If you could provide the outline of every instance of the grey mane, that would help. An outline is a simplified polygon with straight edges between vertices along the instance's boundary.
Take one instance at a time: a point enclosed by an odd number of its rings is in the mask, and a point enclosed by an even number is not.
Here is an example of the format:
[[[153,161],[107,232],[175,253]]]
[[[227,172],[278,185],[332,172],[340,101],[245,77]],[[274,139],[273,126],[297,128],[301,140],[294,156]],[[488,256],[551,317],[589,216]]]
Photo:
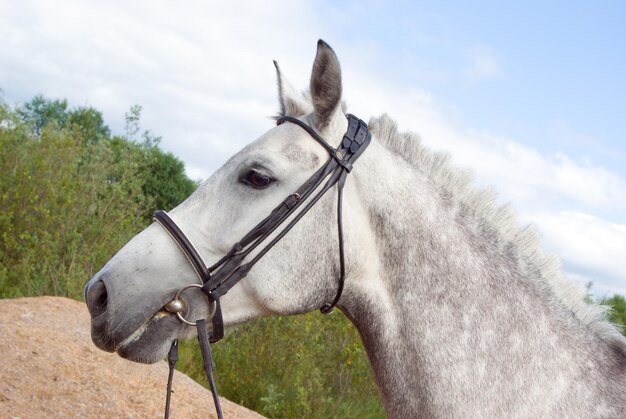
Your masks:
[[[395,121],[384,113],[379,117],[370,119],[369,126],[374,138],[391,151],[420,171],[439,187],[442,197],[455,202],[453,206],[458,212],[463,211],[463,220],[477,229],[488,228],[495,232],[502,241],[511,245],[516,249],[521,258],[539,274],[530,276],[539,290],[543,290],[542,297],[549,306],[559,305],[564,306],[585,326],[598,337],[626,356],[626,340],[615,327],[605,318],[609,307],[587,303],[585,289],[562,274],[559,258],[553,255],[545,255],[540,248],[540,236],[532,226],[519,227],[515,212],[510,206],[497,203],[495,194],[492,190],[478,188],[473,185],[473,177],[470,172],[457,169],[451,165],[449,154],[430,150],[423,146],[418,135],[408,132],[399,132]]]

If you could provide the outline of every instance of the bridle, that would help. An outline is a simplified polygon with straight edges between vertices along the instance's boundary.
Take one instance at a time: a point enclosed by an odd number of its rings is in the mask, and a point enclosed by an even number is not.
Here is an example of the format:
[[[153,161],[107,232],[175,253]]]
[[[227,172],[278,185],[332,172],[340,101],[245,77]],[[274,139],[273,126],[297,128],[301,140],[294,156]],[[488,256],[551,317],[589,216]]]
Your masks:
[[[165,310],[176,315],[181,322],[197,327],[205,368],[210,385],[218,416],[222,419],[222,413],[213,376],[214,366],[209,343],[215,343],[222,339],[224,331],[220,300],[229,290],[248,274],[251,269],[318,201],[328,190],[337,184],[337,215],[340,271],[337,292],[332,302],[325,303],[319,310],[324,314],[332,312],[342,295],[345,278],[345,263],[342,220],[342,202],[343,190],[348,173],[352,170],[353,164],[368,146],[372,138],[366,123],[351,114],[347,114],[348,127],[340,145],[336,149],[323,139],[316,131],[304,122],[291,116],[283,116],[277,119],[277,125],[288,122],[298,125],[327,150],[330,155],[329,160],[293,193],[284,200],[264,219],[231,248],[229,252],[212,266],[208,268],[185,234],[163,210],[156,211],[153,217],[170,235],[187,258],[201,282],[190,284],[178,290],[171,301],[164,306]],[[210,308],[209,318],[212,323],[212,333],[208,336],[205,318],[190,322],[184,315],[187,306],[182,293],[191,288],[198,288],[206,295]],[[165,418],[169,418],[169,410],[173,372],[178,355],[178,341],[174,340],[167,359],[170,367],[167,390]],[[269,240],[247,263],[246,258],[263,243]],[[293,214],[292,219],[270,239],[269,238]],[[295,212],[302,207],[301,211]]]

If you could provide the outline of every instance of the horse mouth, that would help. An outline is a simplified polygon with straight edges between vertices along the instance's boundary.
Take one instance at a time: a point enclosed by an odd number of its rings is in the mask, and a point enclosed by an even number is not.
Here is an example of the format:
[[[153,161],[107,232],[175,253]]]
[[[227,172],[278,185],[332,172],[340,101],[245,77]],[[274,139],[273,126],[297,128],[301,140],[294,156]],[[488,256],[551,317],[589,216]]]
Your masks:
[[[120,343],[116,350],[125,346],[131,344],[139,339],[147,330],[150,323],[159,319],[167,316],[171,314],[166,311],[162,309],[155,314],[143,324],[134,332]]]
[[[161,308],[132,332],[112,334],[107,332],[104,324],[99,322],[97,318],[93,318],[91,335],[92,340],[97,347],[108,352],[115,352],[123,358],[142,363],[156,363],[164,357],[171,344],[181,330],[183,325],[179,322],[176,316]]]
[[[160,310],[118,345],[116,349],[117,354],[123,358],[133,361],[143,363],[154,363],[163,359],[172,343],[184,326],[178,320],[176,316],[164,310]]]

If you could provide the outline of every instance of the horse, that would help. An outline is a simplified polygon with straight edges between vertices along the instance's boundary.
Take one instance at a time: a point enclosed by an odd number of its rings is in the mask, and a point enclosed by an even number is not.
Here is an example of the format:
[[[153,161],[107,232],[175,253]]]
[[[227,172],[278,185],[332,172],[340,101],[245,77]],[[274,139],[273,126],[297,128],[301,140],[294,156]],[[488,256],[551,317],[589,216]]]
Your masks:
[[[605,318],[605,308],[585,302],[585,290],[562,274],[558,259],[543,253],[536,233],[529,227],[519,226],[512,209],[497,202],[494,193],[475,187],[466,172],[453,168],[447,154],[433,152],[422,145],[417,135],[401,131],[387,114],[368,121],[371,143],[351,169],[343,188],[343,195],[326,194],[295,223],[219,301],[223,324],[227,327],[263,316],[290,316],[313,311],[333,301],[358,329],[377,382],[386,414],[391,418],[426,417],[624,417],[626,413],[626,340]],[[331,46],[319,40],[308,92],[298,92],[287,80],[276,63],[280,116],[299,123],[280,123],[234,155],[168,215],[195,247],[201,260],[217,261],[232,253],[233,245],[329,161],[329,148],[310,137],[318,134],[336,151],[349,127],[344,108],[340,64]],[[199,282],[189,260],[159,223],[154,223],[129,241],[85,286],[85,298],[91,317],[91,334],[94,345],[133,361],[151,364],[163,359],[175,339],[192,337],[196,330],[180,320],[180,310],[163,309],[186,284]],[[210,319],[215,309],[203,293],[190,288],[185,290],[184,319]],[[336,218],[337,200],[343,199],[343,220]],[[342,240],[337,240],[337,226],[342,221]]]

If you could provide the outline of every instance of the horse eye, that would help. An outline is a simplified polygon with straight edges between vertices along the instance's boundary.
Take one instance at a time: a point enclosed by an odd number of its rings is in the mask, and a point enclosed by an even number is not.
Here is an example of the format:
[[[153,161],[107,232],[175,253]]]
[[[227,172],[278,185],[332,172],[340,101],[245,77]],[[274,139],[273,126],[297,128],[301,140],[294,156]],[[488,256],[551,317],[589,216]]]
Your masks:
[[[258,189],[264,189],[268,187],[274,180],[274,179],[255,170],[251,170],[246,173],[241,180],[245,184]]]

